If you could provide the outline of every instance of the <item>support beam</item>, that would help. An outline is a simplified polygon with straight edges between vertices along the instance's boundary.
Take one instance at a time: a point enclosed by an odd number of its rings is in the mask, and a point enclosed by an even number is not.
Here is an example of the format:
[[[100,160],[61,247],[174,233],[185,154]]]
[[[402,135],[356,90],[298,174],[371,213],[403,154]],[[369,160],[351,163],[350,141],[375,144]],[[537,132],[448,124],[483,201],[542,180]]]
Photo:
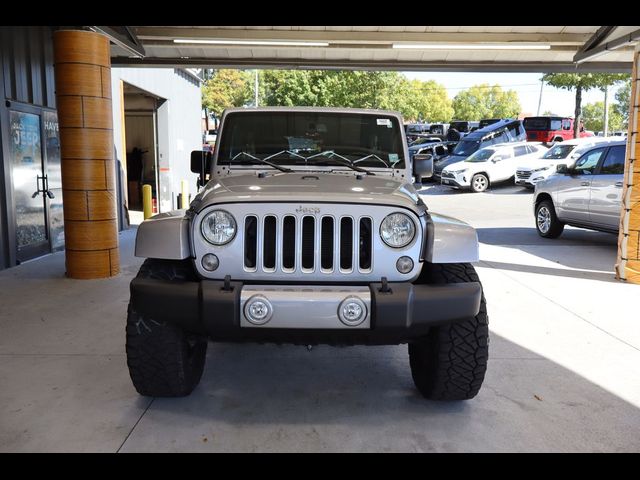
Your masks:
[[[123,27],[125,34],[120,33],[109,26],[92,26],[88,27],[91,31],[105,35],[114,43],[127,51],[137,58],[144,58],[145,54],[144,48],[136,36],[129,27],[125,26]]]
[[[626,280],[631,283],[640,284],[640,132],[640,44],[636,49],[632,79],[632,89],[630,99],[630,108],[625,167],[622,196],[622,206],[618,244],[618,253],[616,267],[616,278]]]
[[[608,42],[604,44],[590,49],[586,51],[580,51],[574,55],[573,61],[579,64],[583,62],[590,61],[599,56],[626,46],[632,45],[640,40],[640,29],[639,29]]]
[[[582,53],[587,51],[593,47],[598,45],[602,40],[617,27],[615,26],[601,26],[584,44],[578,51],[577,53]]]
[[[116,190],[112,116],[110,50],[109,39],[104,35],[88,31],[72,30],[59,30],[54,33],[55,78],[61,146],[64,223],[66,250],[66,274],[72,278],[84,279],[109,277],[119,274],[119,255],[116,198]]]
[[[313,69],[342,70],[409,71],[449,71],[472,72],[531,72],[536,73],[545,72],[592,72],[625,73],[631,72],[632,62],[590,62],[577,65],[572,62],[481,62],[459,61],[362,61],[346,59],[317,60],[305,59],[270,58],[266,59],[250,58],[245,59],[223,58],[209,58],[197,57],[187,58],[165,57],[147,57],[142,59],[119,57],[114,57],[112,61],[114,66],[123,67],[136,67],[210,68],[219,69],[223,68],[260,69]]]

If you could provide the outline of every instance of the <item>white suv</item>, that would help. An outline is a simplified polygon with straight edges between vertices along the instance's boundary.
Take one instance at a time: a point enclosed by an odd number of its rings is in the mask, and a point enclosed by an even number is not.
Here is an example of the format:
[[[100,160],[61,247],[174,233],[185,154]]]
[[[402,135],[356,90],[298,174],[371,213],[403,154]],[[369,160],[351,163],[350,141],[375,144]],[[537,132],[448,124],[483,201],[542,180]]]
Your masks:
[[[599,143],[607,142],[615,140],[620,140],[620,138],[602,137],[586,137],[560,142],[555,144],[540,157],[529,157],[527,162],[518,162],[518,166],[515,174],[515,184],[534,190],[536,184],[554,174],[558,165],[565,165],[570,168],[580,156],[587,150]]]
[[[441,176],[441,184],[456,188],[469,188],[475,192],[481,192],[486,190],[490,184],[511,179],[515,175],[517,166],[526,159],[539,157],[548,149],[539,142],[513,142],[493,145],[480,149],[464,160],[447,166],[443,170]]]

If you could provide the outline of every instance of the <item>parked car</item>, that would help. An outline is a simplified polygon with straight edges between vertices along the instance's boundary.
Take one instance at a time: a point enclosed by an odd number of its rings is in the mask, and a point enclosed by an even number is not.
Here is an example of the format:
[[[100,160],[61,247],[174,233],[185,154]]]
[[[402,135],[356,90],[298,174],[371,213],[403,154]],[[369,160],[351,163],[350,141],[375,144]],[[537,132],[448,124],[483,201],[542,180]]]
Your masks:
[[[185,210],[168,211],[146,220],[137,229],[135,255],[146,259],[131,284],[126,333],[127,363],[133,385],[141,395],[163,397],[190,395],[202,377],[209,338],[216,342],[240,342],[349,345],[395,345],[408,342],[408,362],[417,390],[432,400],[463,400],[476,396],[486,373],[489,343],[487,313],[483,288],[472,263],[479,260],[477,234],[470,225],[428,209],[411,181],[414,175],[428,176],[433,167],[429,155],[410,157],[399,113],[380,110],[264,107],[228,109],[222,115],[217,148],[212,156],[192,151],[191,169],[201,177],[208,173],[211,178]],[[291,148],[306,144],[295,153]]]
[[[426,134],[416,135],[414,140],[408,142],[409,147],[410,147],[427,143],[433,143],[442,142],[443,138],[438,135]]]
[[[538,117],[526,117],[523,121],[524,126],[527,133],[527,140],[532,141],[538,141],[548,144],[574,139],[574,119],[569,117],[540,116]],[[579,138],[590,137],[594,136],[593,132],[585,131],[583,124],[580,130]]]
[[[419,136],[426,134],[430,134],[430,125],[427,123],[413,123],[411,124],[405,124],[405,131],[407,138],[408,142],[414,141]]]
[[[572,139],[565,142],[555,144],[540,157],[528,159],[526,163],[522,162],[518,164],[514,181],[516,185],[523,186],[530,189],[534,189],[535,185],[555,173],[558,165],[574,166],[575,160],[581,156],[583,152],[596,144],[614,140],[610,137],[591,137],[587,138]]]
[[[478,130],[467,135],[458,143],[450,156],[445,157],[434,163],[434,172],[433,176],[436,181],[439,181],[442,170],[448,165],[464,160],[474,153],[478,150],[491,145],[502,143],[526,141],[526,134],[521,120],[501,120]]]
[[[431,154],[433,161],[437,161],[439,159],[449,155],[451,151],[449,147],[451,142],[427,142],[429,143],[415,144],[409,147],[409,156],[412,160],[416,154]],[[416,176],[415,181],[418,183],[422,183],[423,179],[421,176]]]
[[[446,137],[447,134],[449,129],[449,124],[443,123],[435,123],[430,125],[429,130],[430,134],[440,135],[444,137]]]
[[[515,175],[516,167],[520,161],[539,156],[548,149],[539,143],[535,144],[526,142],[512,142],[510,143],[498,144],[480,149],[463,161],[451,164],[444,168],[441,175],[441,184],[454,188],[469,189],[474,192],[481,192],[486,190],[490,185],[512,179]]]
[[[449,133],[451,130],[455,130],[463,136],[471,132],[480,128],[479,121],[452,121],[449,125]]]
[[[626,145],[625,140],[603,144],[597,144],[582,153],[573,166],[569,167],[563,164],[557,167],[557,173],[536,184],[533,204],[536,229],[541,237],[556,238],[562,234],[565,225],[569,225],[596,230],[617,233],[619,229]]]

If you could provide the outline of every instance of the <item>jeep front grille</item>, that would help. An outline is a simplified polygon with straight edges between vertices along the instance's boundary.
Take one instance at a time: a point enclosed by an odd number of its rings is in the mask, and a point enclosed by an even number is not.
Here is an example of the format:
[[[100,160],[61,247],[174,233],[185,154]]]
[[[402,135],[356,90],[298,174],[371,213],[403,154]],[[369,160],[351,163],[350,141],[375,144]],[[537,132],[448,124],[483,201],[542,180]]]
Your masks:
[[[528,170],[517,170],[516,172],[516,176],[521,179],[527,179],[531,177],[532,173],[532,171]]]
[[[419,275],[423,263],[419,261],[424,242],[425,222],[407,208],[373,203],[378,198],[363,195],[362,203],[311,203],[265,202],[229,203],[219,206],[211,205],[197,214],[192,223],[192,246],[196,269],[203,278],[221,280],[228,276],[235,281],[257,282],[314,283],[350,282],[365,283],[378,282],[385,276],[389,282],[412,281]],[[411,217],[417,228],[415,240],[405,248],[395,249],[385,244],[380,237],[380,225],[386,216],[400,210]],[[212,209],[223,209],[235,217],[237,225],[236,237],[225,245],[215,246],[206,241],[201,232],[201,219]],[[411,256],[416,267],[408,274],[401,274],[395,265],[400,256]],[[214,253],[219,258],[219,267],[214,271],[205,270],[200,261],[206,253]]]
[[[332,216],[296,215],[265,215],[261,217],[250,215],[244,218],[244,266],[247,271],[258,271],[259,262],[263,272],[291,272],[312,273],[319,270],[325,273],[335,272],[349,273],[356,269],[363,273],[372,269],[372,220],[369,216],[355,219],[350,216],[342,216],[337,219]]]

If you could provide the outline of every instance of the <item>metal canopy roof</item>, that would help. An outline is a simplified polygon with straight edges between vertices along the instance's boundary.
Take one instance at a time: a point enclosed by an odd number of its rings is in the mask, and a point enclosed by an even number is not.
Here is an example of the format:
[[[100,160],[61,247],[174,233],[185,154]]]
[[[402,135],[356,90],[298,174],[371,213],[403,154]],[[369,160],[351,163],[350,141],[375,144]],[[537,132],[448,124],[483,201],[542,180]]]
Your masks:
[[[132,26],[128,27],[89,27],[110,35],[112,39],[112,62],[114,66],[155,66],[231,68],[316,68],[360,70],[364,69],[414,71],[496,71],[529,72],[594,71],[631,72],[633,44],[638,38],[639,27],[563,26],[188,26]]]

